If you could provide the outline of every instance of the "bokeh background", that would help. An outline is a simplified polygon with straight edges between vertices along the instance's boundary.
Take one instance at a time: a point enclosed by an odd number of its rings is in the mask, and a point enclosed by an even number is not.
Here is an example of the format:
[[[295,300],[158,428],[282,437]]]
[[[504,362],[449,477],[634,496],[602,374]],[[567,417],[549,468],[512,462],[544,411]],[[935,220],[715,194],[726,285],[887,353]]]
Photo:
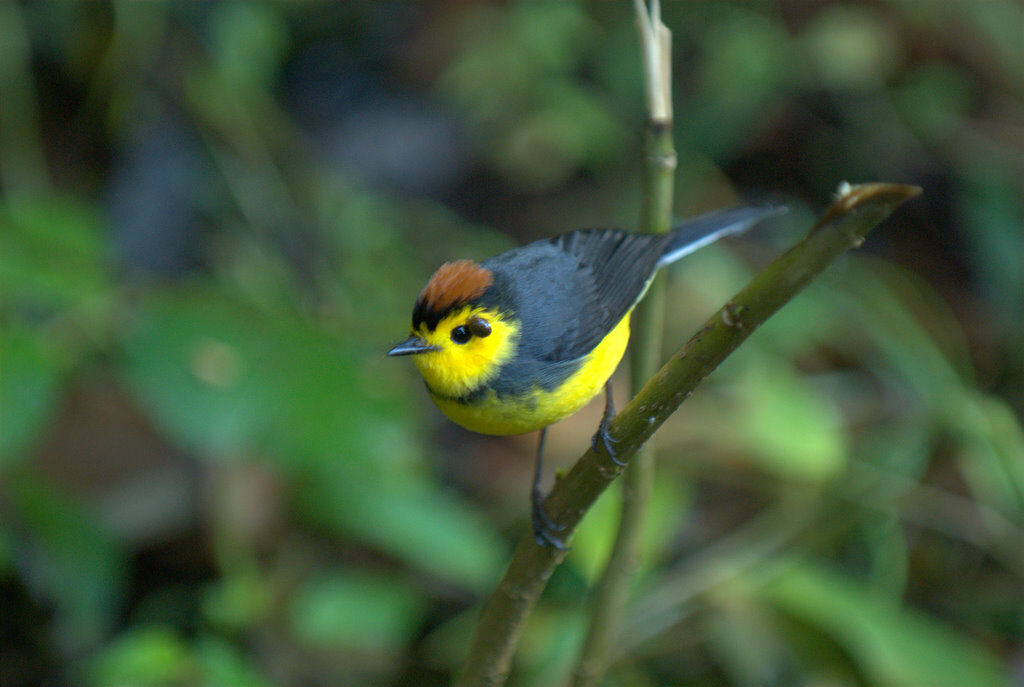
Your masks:
[[[410,363],[383,357],[388,344],[406,335],[412,300],[440,261],[487,255],[529,240],[584,226],[636,226],[643,103],[635,26],[630,2],[433,2],[308,4],[240,2],[0,3],[0,276],[3,282],[0,466],[0,684],[92,686],[441,685],[458,669],[478,608],[528,524],[527,492],[535,437],[489,438],[460,431],[432,408]],[[643,565],[608,685],[873,685],[920,687],[1024,685],[1024,198],[1024,14],[1016,2],[748,1],[667,3],[664,20],[674,34],[678,216],[751,201],[785,202],[790,215],[688,259],[670,274],[666,346],[673,349],[771,257],[803,235],[841,181],[896,181],[926,189],[761,330],[705,383],[658,436],[658,477]],[[589,515],[525,631],[511,683],[558,686],[573,666],[587,621],[587,590],[600,570],[616,525],[617,494],[609,493]],[[586,446],[600,412],[599,402],[549,432],[549,465],[567,466]]]

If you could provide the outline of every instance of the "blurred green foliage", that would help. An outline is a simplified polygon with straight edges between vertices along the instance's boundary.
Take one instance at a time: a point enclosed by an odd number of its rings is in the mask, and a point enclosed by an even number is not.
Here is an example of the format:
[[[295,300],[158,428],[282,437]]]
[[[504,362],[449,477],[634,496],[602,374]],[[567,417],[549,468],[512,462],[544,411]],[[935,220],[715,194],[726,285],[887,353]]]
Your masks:
[[[0,684],[120,685],[444,684],[460,662],[480,603],[526,524],[533,438],[484,438],[460,431],[432,410],[411,367],[381,356],[388,342],[403,336],[414,296],[437,263],[456,257],[480,258],[519,242],[582,226],[631,226],[636,222],[642,90],[630,2],[244,3],[4,3],[0,8],[0,278],[3,288],[0,352]],[[675,348],[776,251],[804,231],[840,180],[921,183],[926,193],[778,315],[726,363],[663,431],[645,557],[610,685],[1019,685],[1024,631],[1024,210],[1019,122],[1024,84],[1024,11],[1015,3],[733,1],[666,3],[664,19],[674,34],[678,212],[683,215],[769,196],[789,203],[790,217],[746,238],[699,252],[671,275],[666,350]],[[512,681],[519,685],[563,684],[582,641],[586,591],[608,555],[620,497],[612,491],[590,513],[527,628]],[[568,464],[586,444],[600,410],[595,407],[553,429],[552,462]]]

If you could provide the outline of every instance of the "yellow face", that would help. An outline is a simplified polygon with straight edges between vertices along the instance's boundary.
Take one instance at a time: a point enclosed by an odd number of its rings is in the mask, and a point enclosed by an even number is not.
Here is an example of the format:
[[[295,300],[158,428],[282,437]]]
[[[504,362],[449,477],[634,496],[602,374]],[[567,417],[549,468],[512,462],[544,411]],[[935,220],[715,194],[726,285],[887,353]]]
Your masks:
[[[425,323],[412,333],[436,349],[413,356],[414,362],[430,388],[437,394],[448,397],[460,397],[479,388],[495,376],[502,364],[514,355],[518,333],[515,323],[502,317],[496,312],[479,307],[467,306],[450,313],[431,331]]]

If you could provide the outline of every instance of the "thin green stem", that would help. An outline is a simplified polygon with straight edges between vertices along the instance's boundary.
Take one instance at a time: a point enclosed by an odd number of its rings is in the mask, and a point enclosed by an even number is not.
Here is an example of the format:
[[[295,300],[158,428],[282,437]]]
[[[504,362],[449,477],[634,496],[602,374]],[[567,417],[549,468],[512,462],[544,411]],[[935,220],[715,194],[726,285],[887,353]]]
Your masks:
[[[632,579],[639,565],[647,515],[654,482],[654,444],[650,442],[638,451],[623,477],[621,515],[612,550],[593,595],[591,621],[572,680],[574,687],[595,687],[601,683],[611,663],[612,649],[629,601]],[[643,141],[644,163],[642,169],[643,194],[638,229],[641,233],[660,234],[670,230],[674,203],[674,178],[677,160],[672,135],[671,52],[671,34],[661,21],[659,0],[653,0],[649,14],[644,2],[636,0],[635,7],[644,67],[643,71],[648,112]],[[665,293],[663,277],[656,277],[645,298],[637,307],[633,319],[631,366],[632,394],[638,393],[644,382],[656,372],[660,362]]]
[[[620,459],[627,462],[691,393],[747,337],[845,251],[861,244],[867,233],[907,199],[921,193],[919,187],[891,184],[867,184],[852,187],[844,185],[830,209],[805,238],[771,263],[709,319],[699,331],[656,373],[608,425]],[[556,566],[563,560],[566,552],[537,544],[530,533],[526,533],[516,548],[502,581],[483,607],[464,669],[456,684],[468,686],[502,685],[505,681],[523,624],[535,605]],[[560,534],[569,540],[585,513],[620,472],[603,452],[588,450],[563,478],[559,479],[544,503],[546,512],[566,527]]]
[[[619,526],[610,556],[593,595],[591,620],[573,679],[574,687],[594,687],[602,681],[614,655],[612,647],[621,626],[630,594],[632,578],[639,566],[644,531],[654,480],[654,443],[650,441],[640,449],[623,475],[622,502]],[[671,225],[676,160],[670,123],[649,120],[645,134],[644,194],[639,231],[645,233],[665,233]],[[651,285],[645,298],[637,307],[634,315],[631,360],[632,394],[638,393],[644,382],[656,372],[660,363],[665,293],[663,279],[659,275]]]

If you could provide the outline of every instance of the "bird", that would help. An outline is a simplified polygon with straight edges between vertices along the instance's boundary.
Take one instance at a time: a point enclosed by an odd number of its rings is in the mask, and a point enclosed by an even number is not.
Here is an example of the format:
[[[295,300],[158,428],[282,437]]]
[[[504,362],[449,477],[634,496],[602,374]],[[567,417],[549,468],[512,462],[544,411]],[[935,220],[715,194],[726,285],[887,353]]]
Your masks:
[[[531,517],[534,537],[539,545],[566,549],[557,532],[564,528],[543,510],[542,464],[546,427],[575,413],[604,390],[605,408],[591,444],[618,466],[626,466],[616,455],[608,427],[615,410],[610,379],[625,352],[630,334],[630,316],[659,269],[725,236],[738,233],[786,209],[781,206],[746,206],[709,213],[689,220],[663,234],[642,234],[610,229],[582,229],[539,240],[478,262],[464,259],[444,263],[433,274],[414,303],[410,336],[386,351],[388,356],[412,356],[432,400],[449,419],[471,431],[492,435],[520,434],[540,430],[531,489]]]

